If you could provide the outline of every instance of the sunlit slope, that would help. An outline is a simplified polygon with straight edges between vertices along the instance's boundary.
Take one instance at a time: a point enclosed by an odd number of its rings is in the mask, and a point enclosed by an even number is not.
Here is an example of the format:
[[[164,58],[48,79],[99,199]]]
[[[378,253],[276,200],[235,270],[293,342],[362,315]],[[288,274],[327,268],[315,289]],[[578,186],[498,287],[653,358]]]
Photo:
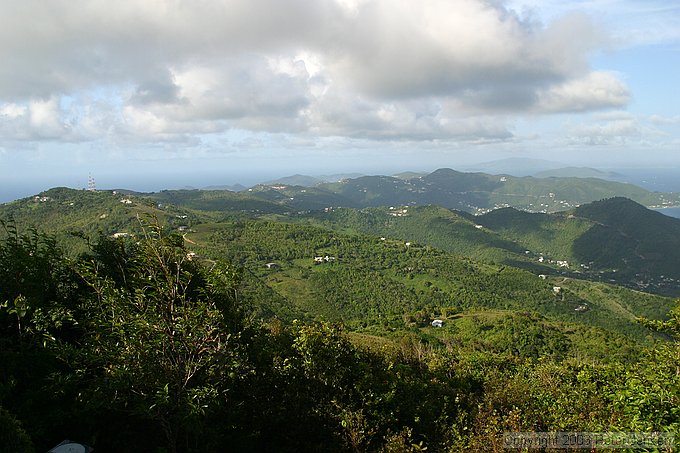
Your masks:
[[[641,315],[658,317],[670,307],[670,299],[619,288],[606,300],[602,298],[602,284],[581,281],[576,284],[560,275],[543,279],[534,273],[512,267],[479,262],[420,244],[363,235],[349,235],[314,227],[277,222],[245,221],[211,226],[208,231],[203,232],[200,225],[190,236],[201,253],[238,262],[309,318],[345,322],[355,326],[386,323],[395,327],[403,326],[403,316],[421,311],[453,314],[473,309],[495,309],[537,312],[552,319],[594,326],[642,339],[649,333],[634,320]],[[576,285],[578,290],[571,290],[569,285]]]

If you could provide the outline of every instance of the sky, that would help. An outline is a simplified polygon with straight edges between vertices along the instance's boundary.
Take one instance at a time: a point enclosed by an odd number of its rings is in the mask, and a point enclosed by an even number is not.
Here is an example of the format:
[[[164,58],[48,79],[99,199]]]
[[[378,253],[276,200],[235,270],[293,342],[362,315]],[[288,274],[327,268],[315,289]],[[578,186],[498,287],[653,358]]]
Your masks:
[[[680,169],[680,2],[673,0],[191,0],[0,0],[0,203],[56,186],[85,187],[90,174],[101,188],[152,190],[190,186],[249,184],[298,173],[316,175],[355,172],[374,174],[433,170],[440,167],[461,168],[481,162],[520,157],[602,168]]]

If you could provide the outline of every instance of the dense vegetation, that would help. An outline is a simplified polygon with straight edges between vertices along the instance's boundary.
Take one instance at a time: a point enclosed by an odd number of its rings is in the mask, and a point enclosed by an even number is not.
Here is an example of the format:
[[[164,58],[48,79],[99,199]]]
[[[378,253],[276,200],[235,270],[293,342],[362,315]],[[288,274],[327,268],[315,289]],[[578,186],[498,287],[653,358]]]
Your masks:
[[[501,451],[507,431],[677,432],[680,427],[680,306],[669,298],[618,286],[597,271],[598,260],[579,258],[578,250],[616,261],[620,273],[630,254],[646,256],[650,273],[679,262],[672,250],[661,257],[648,254],[665,246],[652,236],[662,229],[669,245],[678,238],[676,221],[650,216],[649,211],[627,200],[616,199],[556,215],[532,214],[506,209],[479,216],[435,206],[291,211],[290,196],[264,201],[251,193],[171,191],[149,196],[54,189],[37,197],[1,206],[0,220],[0,443],[10,451],[46,451],[66,438],[75,439],[104,451]],[[565,271],[549,260],[564,257],[593,267]],[[613,250],[597,246],[618,233],[629,239]],[[443,327],[431,326],[434,319],[443,320]]]
[[[503,431],[677,431],[680,421],[680,366],[677,343],[663,342],[631,362],[620,355],[631,345],[612,332],[608,346],[620,354],[596,361],[581,342],[586,361],[571,348],[569,335],[587,336],[589,328],[563,325],[542,315],[519,311],[468,311],[482,303],[503,304],[503,296],[484,295],[484,266],[417,248],[406,250],[404,245],[385,244],[384,256],[376,262],[369,240],[276,223],[237,224],[211,236],[233,246],[239,239],[251,246],[241,258],[244,264],[285,254],[291,262],[334,247],[339,260],[353,258],[358,267],[337,273],[329,270],[344,267],[340,261],[308,268],[315,286],[339,289],[321,303],[343,318],[369,321],[376,315],[400,315],[401,333],[378,337],[364,329],[349,333],[336,324],[262,321],[249,315],[257,301],[241,295],[242,272],[225,260],[203,262],[188,254],[181,236],[164,234],[157,225],[143,225],[137,239],[98,237],[78,259],[67,259],[53,238],[34,231],[19,232],[9,223],[0,246],[0,324],[3,369],[0,379],[1,429],[13,451],[43,451],[69,437],[94,445],[98,451],[222,451],[226,450],[335,451],[501,450]],[[433,290],[423,296],[429,302],[422,306],[417,288],[388,279],[386,271],[417,275],[416,263],[423,268],[432,267],[469,295],[469,302],[452,307]],[[538,291],[517,298],[529,300],[540,295],[540,282],[524,289],[520,272],[507,269],[493,280],[497,292]],[[432,310],[447,310],[445,329],[421,328]],[[647,321],[650,326],[677,336],[678,309],[668,321]],[[366,282],[368,261],[374,264]],[[398,261],[404,253],[412,255],[407,261]]]

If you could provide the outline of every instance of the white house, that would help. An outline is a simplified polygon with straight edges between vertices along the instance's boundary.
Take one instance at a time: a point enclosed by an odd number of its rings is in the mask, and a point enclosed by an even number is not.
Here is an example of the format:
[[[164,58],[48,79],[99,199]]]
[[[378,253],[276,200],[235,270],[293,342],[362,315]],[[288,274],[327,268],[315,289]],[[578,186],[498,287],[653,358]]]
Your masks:
[[[314,264],[320,264],[326,262],[331,262],[336,260],[336,258],[337,257],[325,255],[327,256],[315,256],[314,259]]]
[[[443,327],[443,320],[437,319],[436,319],[431,322],[432,327],[436,327],[440,328]]]

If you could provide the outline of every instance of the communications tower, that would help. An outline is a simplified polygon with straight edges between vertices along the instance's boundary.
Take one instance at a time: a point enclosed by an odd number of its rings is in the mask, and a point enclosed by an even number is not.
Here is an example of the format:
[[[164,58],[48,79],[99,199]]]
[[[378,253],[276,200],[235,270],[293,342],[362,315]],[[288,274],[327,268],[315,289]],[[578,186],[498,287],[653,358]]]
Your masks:
[[[90,173],[88,176],[88,191],[96,191],[96,185],[95,180]]]

